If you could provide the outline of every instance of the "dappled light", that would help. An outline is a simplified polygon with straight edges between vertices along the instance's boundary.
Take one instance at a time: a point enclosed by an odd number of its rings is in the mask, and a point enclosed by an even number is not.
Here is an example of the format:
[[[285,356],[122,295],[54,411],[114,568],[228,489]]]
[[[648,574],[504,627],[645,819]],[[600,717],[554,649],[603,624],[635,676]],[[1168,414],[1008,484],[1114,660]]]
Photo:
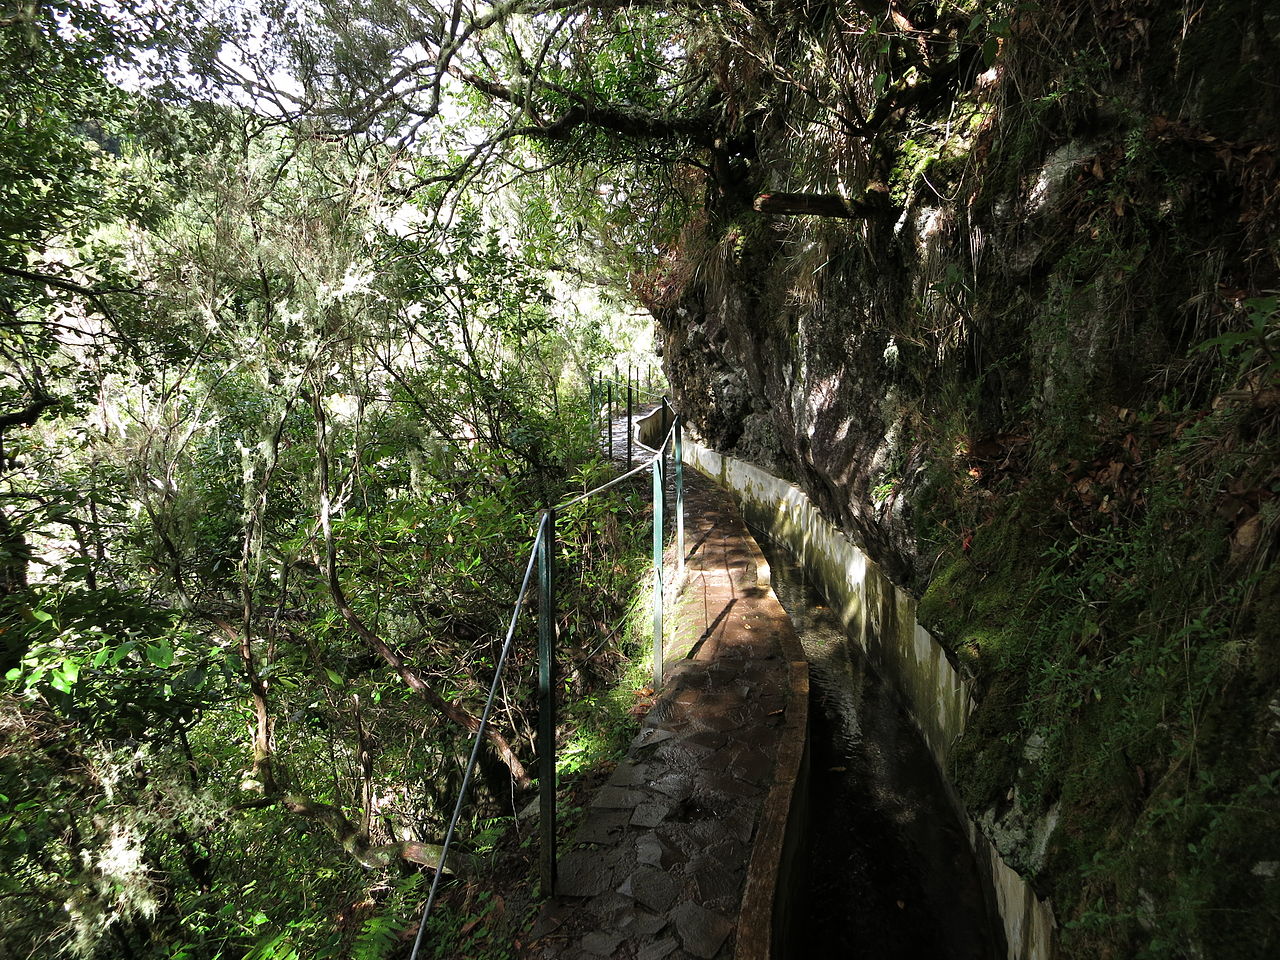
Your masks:
[[[0,958],[108,960],[442,960],[588,957],[761,960],[786,954],[1230,960],[1280,955],[1280,12],[1266,0],[830,0],[456,0],[24,0],[0,6]],[[813,594],[786,615],[746,520],[788,546]]]

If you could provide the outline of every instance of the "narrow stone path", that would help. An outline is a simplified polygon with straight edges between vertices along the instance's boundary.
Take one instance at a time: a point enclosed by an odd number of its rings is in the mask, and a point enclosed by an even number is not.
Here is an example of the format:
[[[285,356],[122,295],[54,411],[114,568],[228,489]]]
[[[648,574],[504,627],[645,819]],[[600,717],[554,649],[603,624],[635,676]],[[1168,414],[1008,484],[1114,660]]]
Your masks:
[[[788,798],[803,744],[807,699],[807,673],[791,623],[768,585],[768,567],[729,496],[690,469],[686,471],[686,542],[689,553],[683,589],[667,632],[666,683],[625,757],[593,800],[569,850],[561,855],[557,896],[546,904],[526,938],[526,956],[570,960],[605,957],[627,960],[709,960],[734,956],[748,875],[766,875],[765,890],[745,898],[754,913],[741,921],[768,927],[767,906],[772,901],[770,857],[776,859],[784,825],[761,811],[771,811],[770,791]],[[766,869],[748,870],[754,854]]]
[[[622,416],[610,420],[607,430],[602,429],[598,432],[601,449],[615,462],[624,468],[635,465],[650,456],[650,452],[641,447],[632,437],[632,463],[627,465],[627,437],[632,432],[626,416]],[[633,421],[639,421],[659,405],[651,402],[635,405],[633,412]]]

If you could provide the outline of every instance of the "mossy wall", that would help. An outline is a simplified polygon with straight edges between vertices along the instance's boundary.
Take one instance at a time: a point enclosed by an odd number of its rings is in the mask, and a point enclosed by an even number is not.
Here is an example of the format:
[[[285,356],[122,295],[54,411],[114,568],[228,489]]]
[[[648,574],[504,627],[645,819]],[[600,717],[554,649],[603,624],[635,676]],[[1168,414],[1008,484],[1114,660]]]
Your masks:
[[[917,616],[946,649],[976,707],[946,758],[962,798],[1002,857],[1056,905],[1066,957],[1266,957],[1280,951],[1280,293],[1280,48],[1280,7],[1262,0],[1214,0],[1201,4],[1053,0],[1035,5],[961,4],[1001,28],[994,62],[936,102],[905,115],[868,144],[830,138],[781,80],[748,92],[765,106],[743,190],[710,194],[686,249],[683,285],[654,307],[677,404],[712,447],[797,484],[820,513],[873,556],[891,582],[921,598]],[[884,212],[859,221],[758,216],[740,198],[761,190],[853,192],[880,177],[889,193]],[[868,623],[899,617],[888,587],[870,603]],[[810,18],[791,30],[829,41],[839,19]]]

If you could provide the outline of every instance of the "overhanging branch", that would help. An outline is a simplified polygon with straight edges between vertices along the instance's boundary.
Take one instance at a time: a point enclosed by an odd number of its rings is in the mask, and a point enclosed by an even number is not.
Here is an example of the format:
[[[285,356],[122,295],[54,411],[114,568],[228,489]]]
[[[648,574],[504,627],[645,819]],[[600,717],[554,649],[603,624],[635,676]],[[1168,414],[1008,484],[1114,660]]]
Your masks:
[[[615,133],[625,137],[644,140],[684,139],[709,148],[714,145],[715,118],[711,114],[682,117],[661,114],[638,107],[615,104],[599,104],[578,93],[569,93],[577,102],[554,119],[544,120],[535,113],[528,113],[534,123],[511,129],[505,137],[521,136],[545,140],[564,140],[577,128],[587,126]],[[528,101],[521,91],[457,67],[450,67],[450,73],[488,97],[525,110]]]
[[[765,193],[757,196],[753,204],[754,210],[763,214],[779,216],[812,216],[848,219],[865,219],[885,209],[882,194],[868,193],[870,199],[858,200],[835,194],[798,193]]]

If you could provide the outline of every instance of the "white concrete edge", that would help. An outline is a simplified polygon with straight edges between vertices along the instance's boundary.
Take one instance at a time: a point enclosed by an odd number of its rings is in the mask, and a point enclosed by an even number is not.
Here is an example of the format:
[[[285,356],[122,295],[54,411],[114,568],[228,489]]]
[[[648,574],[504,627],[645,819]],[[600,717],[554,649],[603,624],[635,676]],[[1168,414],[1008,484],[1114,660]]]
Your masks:
[[[683,435],[683,461],[738,496],[745,516],[789,548],[822,585],[829,602],[853,638],[896,688],[945,778],[951,746],[962,731],[975,702],[969,684],[953,667],[943,646],[916,620],[916,599],[888,579],[873,560],[825,518],[799,488],[747,462],[719,454],[685,431]],[[1050,901],[1040,900],[1024,877],[1008,866],[952,790],[950,797],[968,825],[969,841],[980,861],[988,863],[996,904],[1006,936],[1008,960],[1051,960],[1057,953],[1056,923]]]

